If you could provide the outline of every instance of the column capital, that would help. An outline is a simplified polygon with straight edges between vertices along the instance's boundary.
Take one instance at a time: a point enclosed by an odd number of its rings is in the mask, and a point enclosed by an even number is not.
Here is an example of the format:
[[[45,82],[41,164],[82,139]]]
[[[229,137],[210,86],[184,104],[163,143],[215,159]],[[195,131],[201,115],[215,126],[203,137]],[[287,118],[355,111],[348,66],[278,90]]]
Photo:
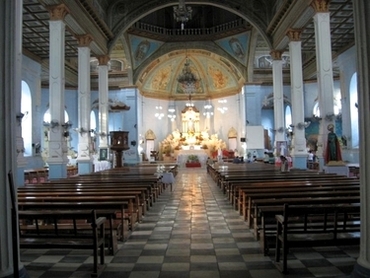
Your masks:
[[[88,47],[93,40],[93,36],[90,34],[85,34],[81,35],[75,35],[76,40],[77,38],[78,43],[78,47]]]
[[[64,20],[64,19],[68,13],[69,14],[70,12],[66,5],[64,4],[59,4],[61,5],[56,5],[48,6],[47,8],[49,12],[50,18],[50,20]]]
[[[276,50],[272,50],[270,53],[271,56],[273,60],[282,60],[282,55],[284,51]]]
[[[316,13],[319,12],[329,12],[329,4],[330,0],[313,0],[311,3],[312,8],[314,9]]]
[[[101,56],[97,56],[97,58],[100,66],[101,65],[107,65],[110,59],[111,58],[107,55],[103,55]]]
[[[286,34],[288,37],[290,41],[301,41],[301,36],[302,30],[300,29],[289,29]]]

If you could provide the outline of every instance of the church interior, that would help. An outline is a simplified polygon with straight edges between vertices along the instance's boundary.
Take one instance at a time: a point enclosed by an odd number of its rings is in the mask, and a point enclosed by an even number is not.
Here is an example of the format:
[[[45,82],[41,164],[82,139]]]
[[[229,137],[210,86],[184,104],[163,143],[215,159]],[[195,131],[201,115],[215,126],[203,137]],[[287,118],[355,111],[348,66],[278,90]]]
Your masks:
[[[363,25],[370,17],[367,0],[259,0],[207,1],[163,0],[14,0],[0,5],[5,22],[12,22],[3,31],[14,35],[0,38],[4,45],[3,64],[12,64],[10,72],[3,75],[0,89],[4,122],[0,124],[4,166],[0,170],[6,205],[0,217],[9,224],[0,229],[0,239],[8,243],[1,246],[0,261],[7,261],[0,269],[0,277],[131,277],[370,277],[369,243],[370,231],[360,223],[369,221],[364,204],[368,201],[366,158],[369,126],[367,64],[364,52],[370,50],[362,36],[369,39],[370,35]],[[88,221],[105,219],[105,234],[98,246],[87,245],[86,250],[50,249],[45,241],[37,247],[25,238],[42,223],[36,219],[33,226],[26,222],[46,211],[48,207],[49,219],[59,219],[56,210],[65,212],[64,217],[86,218],[84,208],[93,209],[94,214]],[[287,227],[289,203],[303,214],[297,217],[297,227],[310,226],[302,234],[335,233],[334,239],[312,239],[313,247],[304,239],[288,241],[285,232],[295,234]],[[23,221],[18,232],[21,248],[11,247],[11,194],[16,195],[18,218]],[[81,212],[70,213],[71,204],[64,204],[78,197],[71,194],[73,190],[81,191],[73,209]],[[50,239],[59,234],[51,236],[46,218],[43,223]],[[65,237],[74,237],[64,225]],[[121,212],[110,212],[119,203]],[[15,185],[15,192],[8,192],[9,186]],[[337,238],[337,224],[342,230]],[[106,190],[95,189],[97,183]]]

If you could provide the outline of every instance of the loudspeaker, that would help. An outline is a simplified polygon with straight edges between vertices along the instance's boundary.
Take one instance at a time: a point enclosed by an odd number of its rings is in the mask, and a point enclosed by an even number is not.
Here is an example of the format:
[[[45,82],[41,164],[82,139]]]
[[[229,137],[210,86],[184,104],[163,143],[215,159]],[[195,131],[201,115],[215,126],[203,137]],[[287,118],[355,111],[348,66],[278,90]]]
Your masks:
[[[241,137],[240,140],[240,142],[246,142],[246,139],[243,137]]]

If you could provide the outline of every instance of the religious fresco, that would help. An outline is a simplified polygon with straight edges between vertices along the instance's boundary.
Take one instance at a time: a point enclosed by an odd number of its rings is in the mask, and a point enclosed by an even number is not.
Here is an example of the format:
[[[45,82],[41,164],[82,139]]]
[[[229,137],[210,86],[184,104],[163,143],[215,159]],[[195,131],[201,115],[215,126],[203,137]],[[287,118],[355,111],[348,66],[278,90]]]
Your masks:
[[[249,36],[250,36],[249,32],[245,32],[247,33],[244,33],[225,38],[215,41],[219,46],[236,59],[242,64],[246,64],[247,62],[248,54],[247,56],[249,45]]]
[[[147,38],[140,37],[133,35],[129,35],[129,38],[131,50],[131,55],[134,69],[136,68],[145,60],[163,45],[163,42],[149,39]]]
[[[191,76],[195,79],[194,86],[191,90],[192,96],[202,98],[215,96],[221,94],[234,94],[239,92],[241,87],[244,82],[239,72],[222,58],[214,54],[210,55],[201,51],[193,50],[189,51],[174,51],[170,53],[152,61],[142,72],[138,80],[138,86],[142,94],[146,96],[164,98],[173,97],[181,99],[186,99],[190,89],[177,80],[183,74]]]

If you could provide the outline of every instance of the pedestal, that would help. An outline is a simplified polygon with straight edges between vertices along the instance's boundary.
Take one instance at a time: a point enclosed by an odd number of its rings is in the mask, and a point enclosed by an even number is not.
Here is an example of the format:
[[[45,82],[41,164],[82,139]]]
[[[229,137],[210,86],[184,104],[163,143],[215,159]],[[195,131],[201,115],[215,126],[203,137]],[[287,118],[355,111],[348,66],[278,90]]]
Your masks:
[[[116,162],[115,168],[123,167],[122,166],[122,157],[123,153],[122,152],[129,149],[128,142],[128,131],[112,131],[111,133],[110,131],[111,143],[111,150],[114,151]]]
[[[114,150],[116,161],[115,169],[116,168],[122,167],[122,151],[118,150],[116,150],[115,152]]]

